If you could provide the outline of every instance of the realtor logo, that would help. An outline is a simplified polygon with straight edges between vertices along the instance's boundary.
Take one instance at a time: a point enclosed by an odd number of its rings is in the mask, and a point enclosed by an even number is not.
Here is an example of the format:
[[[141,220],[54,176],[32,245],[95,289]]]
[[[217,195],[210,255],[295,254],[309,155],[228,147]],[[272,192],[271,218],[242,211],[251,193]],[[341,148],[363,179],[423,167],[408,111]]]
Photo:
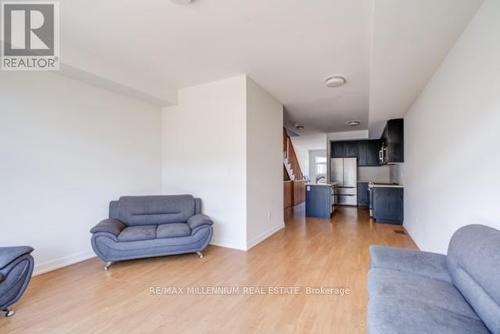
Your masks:
[[[2,2],[2,41],[1,66],[2,70],[22,70],[26,71],[59,70],[59,3],[55,2]]]

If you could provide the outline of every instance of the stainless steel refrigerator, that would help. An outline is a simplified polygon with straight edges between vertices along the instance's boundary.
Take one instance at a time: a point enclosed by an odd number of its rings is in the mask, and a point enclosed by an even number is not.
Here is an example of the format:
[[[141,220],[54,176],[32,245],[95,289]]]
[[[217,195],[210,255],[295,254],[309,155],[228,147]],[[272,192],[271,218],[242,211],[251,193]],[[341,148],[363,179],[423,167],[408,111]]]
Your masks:
[[[357,206],[357,158],[331,158],[330,182],[334,183],[335,204],[340,205]]]

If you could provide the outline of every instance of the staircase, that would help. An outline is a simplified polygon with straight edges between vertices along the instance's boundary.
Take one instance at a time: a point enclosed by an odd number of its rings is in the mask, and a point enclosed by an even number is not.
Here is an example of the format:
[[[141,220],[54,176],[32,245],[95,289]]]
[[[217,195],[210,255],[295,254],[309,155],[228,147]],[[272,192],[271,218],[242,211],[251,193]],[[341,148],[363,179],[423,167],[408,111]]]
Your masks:
[[[293,170],[292,164],[288,161],[288,156],[287,158],[285,154],[285,156],[283,162],[284,162],[284,166],[288,174],[289,178],[291,181],[295,181],[296,179],[296,177]]]
[[[300,204],[305,201],[305,182],[292,142],[285,129],[283,129],[283,155],[284,177],[284,208],[289,208]]]
[[[285,129],[284,128],[283,137],[283,144],[284,142],[283,151],[283,160],[284,166],[289,178],[289,180],[294,181],[298,181],[305,180],[301,170],[292,142]]]

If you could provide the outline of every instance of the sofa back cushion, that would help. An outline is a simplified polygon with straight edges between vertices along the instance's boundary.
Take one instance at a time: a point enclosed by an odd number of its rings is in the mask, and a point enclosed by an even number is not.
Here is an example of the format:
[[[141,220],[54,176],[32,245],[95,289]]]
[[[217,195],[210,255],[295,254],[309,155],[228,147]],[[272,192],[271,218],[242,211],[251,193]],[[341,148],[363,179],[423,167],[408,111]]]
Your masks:
[[[500,231],[494,229],[483,225],[468,225],[457,230],[451,239],[448,250],[447,265],[454,284],[462,294],[491,332],[498,334],[500,331]]]
[[[190,195],[174,195],[170,196],[129,196],[121,197],[118,202],[112,202],[110,205],[110,217],[120,220],[128,226],[149,225],[186,222],[188,218],[195,214],[196,206],[195,199]]]

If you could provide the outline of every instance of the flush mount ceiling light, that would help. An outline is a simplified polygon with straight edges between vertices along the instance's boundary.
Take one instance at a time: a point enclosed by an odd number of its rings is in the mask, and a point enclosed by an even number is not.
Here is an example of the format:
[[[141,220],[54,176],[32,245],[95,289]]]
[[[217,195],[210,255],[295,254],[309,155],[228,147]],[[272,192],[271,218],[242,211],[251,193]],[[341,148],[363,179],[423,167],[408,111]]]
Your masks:
[[[347,80],[345,76],[339,75],[331,75],[324,80],[327,87],[333,88],[342,86],[347,83]]]
[[[304,126],[300,124],[296,123],[298,124],[295,124],[295,129],[299,130],[303,130],[304,128]]]
[[[193,1],[191,0],[172,0],[170,1],[176,4],[183,5],[185,5],[189,4]]]
[[[355,127],[360,125],[360,121],[356,120],[349,120],[351,121],[347,121],[345,124],[350,127]]]

